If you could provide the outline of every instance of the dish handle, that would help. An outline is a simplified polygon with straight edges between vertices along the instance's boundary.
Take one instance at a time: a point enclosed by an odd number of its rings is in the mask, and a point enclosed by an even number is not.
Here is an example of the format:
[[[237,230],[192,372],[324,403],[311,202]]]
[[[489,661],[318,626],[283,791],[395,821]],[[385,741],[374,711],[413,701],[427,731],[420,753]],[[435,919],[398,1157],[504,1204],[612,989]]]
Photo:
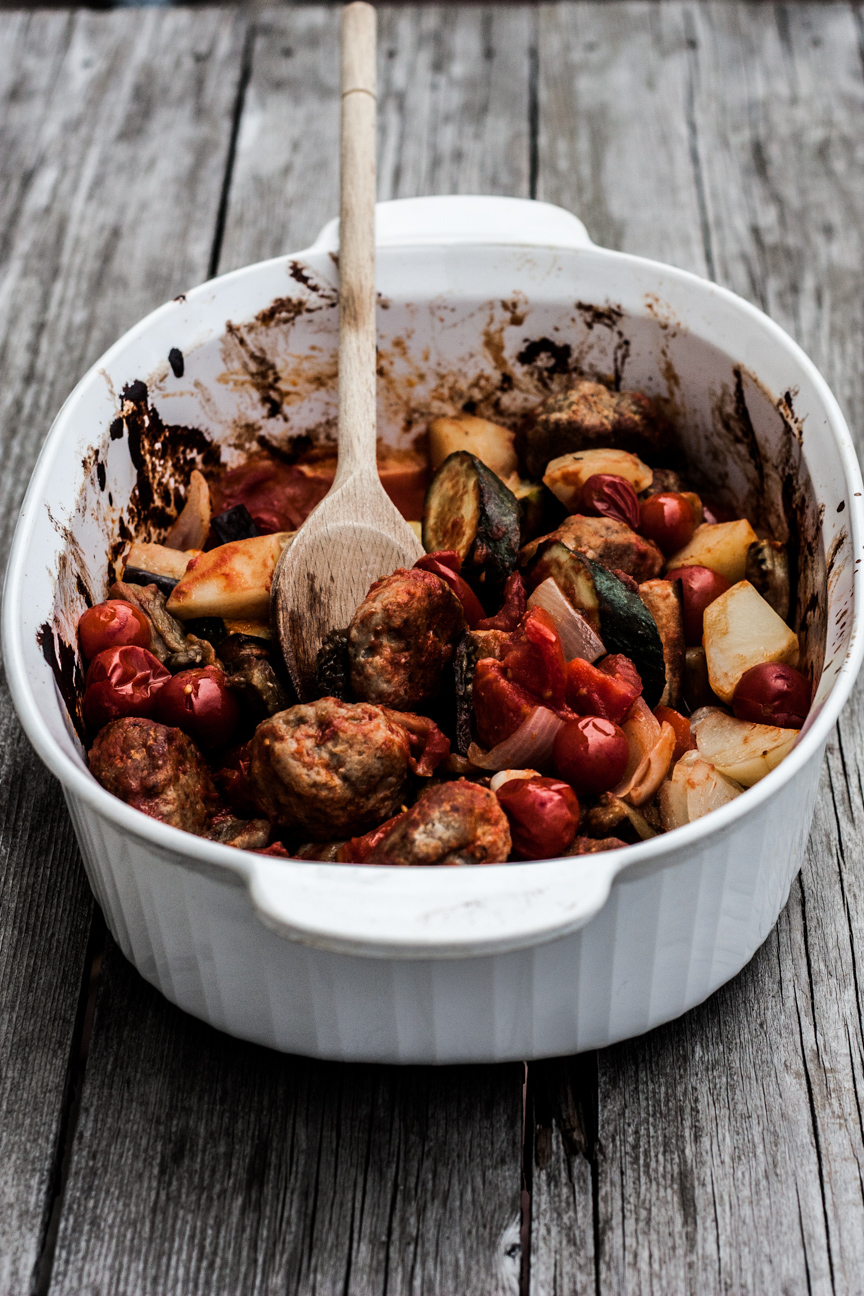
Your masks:
[[[529,199],[475,195],[443,195],[393,200],[376,204],[376,246],[385,247],[418,245],[471,244],[568,248],[585,248],[593,246],[583,223],[572,213],[556,205]],[[339,243],[339,222],[335,218],[323,227],[309,252],[337,252]]]
[[[377,958],[418,959],[462,958],[501,953],[542,943],[576,930],[595,916],[606,902],[615,875],[629,860],[632,847],[610,852],[541,863],[445,868],[398,868],[319,863],[250,855],[244,865],[251,899],[263,924],[290,940],[344,954]]]

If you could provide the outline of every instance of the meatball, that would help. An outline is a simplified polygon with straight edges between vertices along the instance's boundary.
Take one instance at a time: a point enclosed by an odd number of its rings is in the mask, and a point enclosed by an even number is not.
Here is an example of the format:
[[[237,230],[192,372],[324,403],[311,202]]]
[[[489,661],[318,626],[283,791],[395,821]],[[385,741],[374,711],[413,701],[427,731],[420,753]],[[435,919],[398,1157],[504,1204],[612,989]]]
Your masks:
[[[528,561],[541,543],[548,539],[559,540],[568,548],[602,564],[611,570],[620,571],[633,578],[638,584],[658,576],[664,565],[664,558],[658,547],[651,541],[639,535],[624,523],[611,518],[573,515],[565,520],[557,530],[532,542],[522,550],[520,560],[523,564]]]
[[[314,840],[327,841],[364,830],[393,815],[400,807],[409,768],[409,742],[405,730],[390,721],[381,708],[365,703],[350,704],[331,697],[295,706],[260,723],[250,743],[250,781],[258,801],[273,822],[288,827],[297,827]]]
[[[104,788],[123,801],[156,819],[198,835],[204,833],[217,806],[217,796],[208,766],[190,738],[181,730],[140,717],[124,717],[112,721],[99,732],[89,752],[89,769]]]
[[[567,391],[549,396],[535,413],[533,424],[527,434],[524,452],[529,474],[535,478],[542,475],[549,460],[563,454],[585,449],[613,446],[647,457],[649,462],[663,456],[671,441],[671,432],[668,423],[648,396],[638,391],[613,391],[598,382],[580,380]]]
[[[508,820],[493,792],[472,782],[461,780],[439,784],[424,791],[413,806],[395,822],[391,830],[367,856],[366,863],[382,865],[418,866],[443,865],[471,865],[506,861],[511,849],[511,838]]]
[[[434,699],[439,690],[444,669],[451,659],[456,641],[466,628],[461,601],[437,575],[417,568],[409,570],[401,569],[374,584],[354,615],[349,630],[350,683],[355,697],[399,710],[417,711]]]

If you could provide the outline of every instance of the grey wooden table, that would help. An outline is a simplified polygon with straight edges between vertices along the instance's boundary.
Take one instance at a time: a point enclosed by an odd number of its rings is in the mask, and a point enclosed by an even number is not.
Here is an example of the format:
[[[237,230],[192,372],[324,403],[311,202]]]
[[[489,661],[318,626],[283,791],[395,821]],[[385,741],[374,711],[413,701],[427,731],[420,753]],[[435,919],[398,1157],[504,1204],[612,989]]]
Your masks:
[[[864,691],[859,689],[830,745],[807,861],[776,929],[742,975],[682,1021],[605,1052],[529,1066],[439,1070],[336,1066],[277,1055],[221,1036],[166,1004],[122,959],[94,909],[60,793],[23,740],[3,685],[0,709],[0,1295],[231,1296],[283,1292],[354,1296],[628,1293],[864,1293],[864,1036],[859,969],[864,958]],[[859,5],[610,2],[532,7],[388,8],[381,11],[380,197],[454,191],[533,195],[575,209],[597,241],[708,274],[757,303],[797,337],[827,375],[864,449],[864,22]],[[0,13],[0,544],[6,551],[25,484],[49,422],[77,378],[113,339],[155,305],[215,273],[304,245],[337,207],[337,11],[321,6],[258,11],[222,9]]]

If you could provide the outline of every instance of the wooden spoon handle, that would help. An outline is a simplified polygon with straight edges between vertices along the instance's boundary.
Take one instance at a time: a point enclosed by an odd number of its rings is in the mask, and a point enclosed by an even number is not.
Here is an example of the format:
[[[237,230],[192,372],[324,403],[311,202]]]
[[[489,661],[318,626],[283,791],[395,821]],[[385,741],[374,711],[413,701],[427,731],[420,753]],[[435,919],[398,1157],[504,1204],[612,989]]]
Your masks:
[[[336,486],[360,468],[376,471],[376,308],[375,285],[376,109],[376,10],[361,0],[343,8],[341,59],[341,188],[339,274],[339,454]]]

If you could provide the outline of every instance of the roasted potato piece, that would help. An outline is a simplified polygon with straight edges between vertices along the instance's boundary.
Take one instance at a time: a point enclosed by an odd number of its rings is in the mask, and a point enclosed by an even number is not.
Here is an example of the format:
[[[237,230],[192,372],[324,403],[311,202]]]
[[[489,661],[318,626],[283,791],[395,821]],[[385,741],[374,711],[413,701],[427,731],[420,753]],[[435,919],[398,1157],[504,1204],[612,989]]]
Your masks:
[[[745,518],[728,522],[700,525],[696,529],[690,542],[668,559],[668,570],[686,566],[703,566],[721,574],[733,584],[744,579],[749,548],[758,539],[750,523]]]
[[[429,428],[429,463],[434,472],[449,455],[456,451],[467,451],[473,454],[495,474],[505,480],[518,471],[518,461],[514,446],[514,433],[509,429],[490,421],[467,414],[461,414],[456,416],[436,418],[432,421]]]
[[[172,591],[167,606],[169,612],[182,620],[200,617],[217,616],[232,620],[242,619],[263,620],[269,618],[270,589],[276,563],[285,545],[289,543],[295,533],[283,532],[229,543],[199,555],[190,562],[185,574]]]
[[[570,512],[576,511],[585,482],[592,476],[599,474],[611,474],[624,478],[632,485],[637,494],[647,489],[652,483],[653,471],[635,455],[622,450],[598,448],[561,455],[548,463],[543,479],[544,483]]]
[[[124,569],[134,569],[179,581],[185,573],[190,561],[200,553],[200,549],[181,550],[161,544],[135,541],[124,558]]]
[[[614,446],[652,459],[663,455],[672,443],[672,433],[668,422],[649,397],[640,392],[611,390],[599,383],[580,379],[566,392],[553,394],[540,406],[524,435],[524,458],[531,476],[541,476],[550,460],[565,453],[607,446]]]
[[[797,664],[799,653],[798,637],[748,581],[741,580],[712,602],[705,610],[703,642],[711,688],[724,703],[731,703],[736,685],[746,670],[764,662],[783,662],[793,666]]]
[[[718,708],[705,708],[694,717],[691,726],[699,754],[713,765],[718,772],[745,787],[751,787],[777,766],[791,749],[798,737],[798,731],[740,720]]]

